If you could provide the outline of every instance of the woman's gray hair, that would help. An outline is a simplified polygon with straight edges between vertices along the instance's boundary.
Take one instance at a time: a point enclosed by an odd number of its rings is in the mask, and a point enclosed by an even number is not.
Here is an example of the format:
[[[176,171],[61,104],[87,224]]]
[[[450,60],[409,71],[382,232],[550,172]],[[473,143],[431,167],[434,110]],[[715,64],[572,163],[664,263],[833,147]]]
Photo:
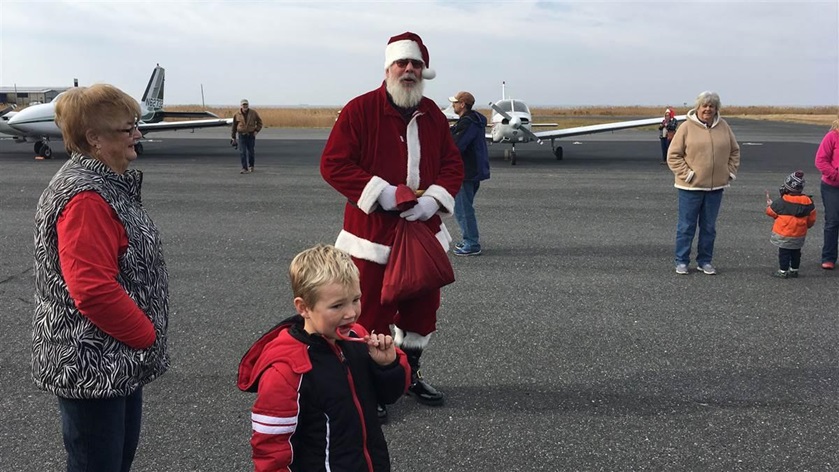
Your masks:
[[[695,108],[699,108],[701,106],[710,104],[714,106],[718,111],[721,106],[720,96],[715,92],[711,91],[704,91],[697,96],[695,104]]]

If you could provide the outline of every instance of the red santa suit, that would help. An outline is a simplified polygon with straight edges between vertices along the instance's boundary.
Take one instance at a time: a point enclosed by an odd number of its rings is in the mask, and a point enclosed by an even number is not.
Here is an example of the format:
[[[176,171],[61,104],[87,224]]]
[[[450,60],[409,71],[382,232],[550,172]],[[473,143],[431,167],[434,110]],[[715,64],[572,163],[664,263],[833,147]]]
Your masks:
[[[405,184],[412,189],[425,191],[423,195],[433,197],[440,205],[440,212],[453,212],[455,196],[463,180],[462,159],[449,131],[447,119],[434,102],[424,97],[408,123],[390,102],[383,82],[381,87],[355,98],[343,108],[326,144],[321,161],[321,174],[326,181],[347,198],[343,227],[334,246],[351,253],[360,270],[362,295],[361,326],[387,334],[390,324],[425,337],[436,329],[436,309],[441,301],[439,288],[414,299],[384,306],[380,302],[383,273],[390,254],[399,213],[385,211],[379,207],[378,196],[390,185]],[[421,223],[428,225],[444,249],[448,250],[452,238],[438,214]]]

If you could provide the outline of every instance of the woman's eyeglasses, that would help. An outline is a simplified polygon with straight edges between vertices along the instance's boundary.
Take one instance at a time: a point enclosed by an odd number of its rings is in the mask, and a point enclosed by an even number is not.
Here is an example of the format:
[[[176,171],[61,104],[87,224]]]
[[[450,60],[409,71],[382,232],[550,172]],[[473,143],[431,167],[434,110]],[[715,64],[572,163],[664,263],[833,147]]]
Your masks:
[[[416,69],[421,69],[424,65],[423,61],[419,60],[411,59],[399,59],[393,62],[402,68],[406,67],[409,63]]]
[[[138,128],[138,123],[135,123],[132,127],[123,129],[116,129],[113,131],[127,133],[128,135],[132,135]]]

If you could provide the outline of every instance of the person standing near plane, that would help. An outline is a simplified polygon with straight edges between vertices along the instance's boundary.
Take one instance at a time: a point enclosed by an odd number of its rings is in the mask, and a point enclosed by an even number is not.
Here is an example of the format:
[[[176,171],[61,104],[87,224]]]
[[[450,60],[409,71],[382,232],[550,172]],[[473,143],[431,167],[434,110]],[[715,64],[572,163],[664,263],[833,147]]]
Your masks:
[[[464,179],[460,189],[455,198],[454,214],[461,231],[462,241],[455,245],[454,254],[460,256],[476,256],[481,255],[482,251],[479,238],[479,233],[474,208],[474,199],[480,186],[480,182],[490,178],[490,168],[485,134],[487,120],[484,115],[472,109],[476,99],[470,92],[462,91],[450,98],[454,112],[460,117],[452,129],[453,137],[462,157],[464,168]]]
[[[675,176],[675,186],[678,191],[678,217],[675,254],[676,274],[687,275],[692,243],[698,226],[699,230],[696,261],[698,270],[709,275],[717,274],[712,262],[716,230],[715,226],[724,191],[736,177],[740,162],[740,149],[732,130],[719,113],[721,102],[718,93],[706,91],[697,96],[694,108],[688,112],[686,122],[678,128],[669,147],[667,164]]]
[[[824,216],[823,245],[821,259],[821,268],[827,270],[834,270],[837,259],[837,249],[839,245],[839,114],[833,122],[831,128],[824,137],[817,151],[815,159],[815,166],[822,173],[820,190],[824,209]]]
[[[397,223],[403,219],[427,226],[447,250],[451,236],[437,213],[453,211],[456,194],[463,180],[463,163],[450,133],[446,117],[433,101],[423,96],[424,80],[433,79],[436,74],[429,66],[428,51],[418,34],[407,32],[390,38],[385,51],[385,80],[379,88],[354,98],[342,110],[331,132],[322,155],[320,168],[323,178],[346,198],[343,227],[334,246],[351,253],[360,271],[362,306],[359,323],[367,329],[386,334],[393,326],[395,342],[407,355],[411,369],[411,383],[408,393],[425,405],[442,405],[444,395],[424,380],[420,374],[420,358],[436,328],[437,313],[440,303],[440,289],[430,290],[410,300],[383,305],[380,299],[385,268],[391,253]],[[399,184],[405,184],[419,195],[417,204],[406,211],[397,210],[396,191]],[[380,419],[386,418],[386,410],[379,408]]]
[[[255,140],[256,136],[262,129],[263,123],[259,115],[255,110],[249,109],[249,103],[247,99],[243,99],[240,104],[240,108],[235,114],[233,118],[232,129],[232,142],[234,146],[238,146],[242,167],[241,174],[250,173],[254,172],[255,152]]]
[[[674,111],[668,107],[665,111],[663,120],[659,126],[659,128],[662,156],[662,165],[667,165],[667,153],[669,146],[672,141],[678,126],[678,121],[676,120]]]
[[[141,203],[142,172],[127,168],[137,157],[133,144],[142,137],[136,124],[141,112],[136,100],[111,85],[99,84],[86,88],[74,88],[64,92],[56,105],[55,120],[61,129],[70,158],[54,176],[39,199],[35,219],[35,295],[32,368],[36,386],[57,395],[69,472],[129,472],[140,437],[144,386],[166,372],[170,365],[167,350],[167,332],[169,308],[168,278],[159,231]]]

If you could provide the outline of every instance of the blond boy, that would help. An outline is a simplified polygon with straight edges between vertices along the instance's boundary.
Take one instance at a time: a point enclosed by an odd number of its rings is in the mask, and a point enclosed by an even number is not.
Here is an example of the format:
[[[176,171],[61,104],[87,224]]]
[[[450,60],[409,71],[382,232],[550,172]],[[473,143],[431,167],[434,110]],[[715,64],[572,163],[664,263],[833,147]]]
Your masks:
[[[356,323],[360,314],[360,291],[358,270],[348,254],[332,246],[319,245],[299,253],[291,263],[289,273],[297,314],[285,320],[261,337],[245,354],[239,368],[238,387],[245,391],[258,392],[252,411],[252,448],[255,471],[288,470],[292,471],[361,470],[390,471],[390,462],[386,442],[377,417],[377,403],[392,404],[405,393],[410,382],[410,370],[405,354],[395,346],[390,335],[370,333]]]

